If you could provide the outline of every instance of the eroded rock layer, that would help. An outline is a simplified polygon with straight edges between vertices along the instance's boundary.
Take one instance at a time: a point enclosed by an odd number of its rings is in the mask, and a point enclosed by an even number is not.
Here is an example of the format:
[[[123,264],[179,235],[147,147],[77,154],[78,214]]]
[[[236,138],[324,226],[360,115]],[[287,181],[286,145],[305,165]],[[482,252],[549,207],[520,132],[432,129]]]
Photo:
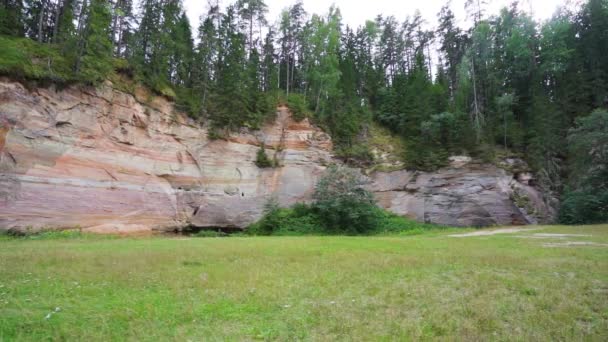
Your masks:
[[[0,164],[0,226],[4,229],[34,229],[77,226],[95,231],[171,230],[191,225],[206,227],[244,227],[259,217],[265,200],[274,193],[284,205],[288,205],[309,197],[316,181],[330,157],[331,141],[327,135],[307,122],[295,123],[288,115],[286,108],[280,108],[276,121],[258,132],[233,134],[226,140],[208,140],[206,129],[199,127],[181,115],[174,113],[171,104],[159,97],[152,98],[142,93],[139,100],[132,96],[115,90],[109,85],[93,88],[72,87],[59,91],[52,88],[40,88],[30,91],[18,83],[5,81],[0,83],[0,139],[2,150]],[[253,163],[261,143],[267,143],[267,152],[271,158],[276,154],[283,167],[262,170]]]
[[[243,228],[261,216],[264,203],[274,194],[283,206],[310,199],[316,181],[331,160],[331,138],[306,120],[298,123],[292,120],[286,108],[279,108],[276,119],[259,131],[244,130],[221,140],[209,140],[206,129],[175,112],[170,102],[138,90],[134,96],[115,90],[109,83],[96,88],[76,86],[58,90],[53,87],[30,90],[15,82],[0,79],[0,229],[82,228],[98,232],[127,232],[180,229],[186,226]],[[381,205],[395,212],[428,222],[459,225],[520,224],[535,222],[528,212],[532,209],[547,213],[539,194],[531,187],[515,180],[512,175],[493,166],[466,163],[431,174],[422,174],[403,171],[375,174],[373,187]],[[253,163],[261,144],[265,144],[269,157],[277,159],[282,167],[261,169]],[[518,207],[513,194],[524,192],[527,200],[528,209]]]

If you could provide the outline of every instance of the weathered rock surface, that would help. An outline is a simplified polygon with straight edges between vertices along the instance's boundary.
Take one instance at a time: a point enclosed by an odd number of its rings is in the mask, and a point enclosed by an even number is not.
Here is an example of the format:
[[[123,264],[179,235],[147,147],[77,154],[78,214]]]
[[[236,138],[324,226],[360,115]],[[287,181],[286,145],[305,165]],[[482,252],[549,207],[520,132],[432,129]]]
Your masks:
[[[208,140],[206,129],[173,111],[171,103],[159,97],[151,97],[140,89],[135,97],[116,90],[108,84],[95,88],[71,87],[61,90],[50,88],[25,89],[21,84],[0,79],[0,229],[82,228],[98,232],[134,232],[178,229],[189,226],[208,227],[243,228],[260,217],[264,203],[273,193],[283,206],[310,199],[316,181],[332,158],[330,137],[307,121],[297,122],[291,119],[286,108],[279,108],[276,121],[255,132],[245,130],[224,140]],[[432,223],[464,225],[517,224],[532,223],[536,220],[514,204],[517,200],[549,218],[551,212],[543,204],[541,196],[530,186],[495,166],[477,165],[465,159],[453,167],[430,174],[403,171],[373,174],[373,188],[383,206],[397,213]],[[283,167],[262,170],[253,163],[260,144],[265,144],[270,158],[275,155]]]
[[[327,135],[306,121],[297,123],[289,118],[286,108],[279,109],[276,121],[258,132],[233,134],[226,140],[208,140],[206,129],[196,126],[186,118],[173,112],[170,102],[156,96],[149,105],[106,84],[98,89],[73,87],[58,91],[52,88],[40,88],[30,92],[18,83],[0,81],[0,187],[0,229],[34,229],[78,226],[96,231],[113,231],[170,230],[192,225],[203,227],[244,227],[259,217],[266,199],[273,194],[285,205],[308,199],[325,164],[330,159],[331,141]],[[260,169],[253,163],[261,143],[267,144],[267,153],[272,157],[275,152],[283,167],[272,169]]]
[[[551,221],[555,214],[552,208],[548,207],[536,189],[526,183],[518,181],[516,177],[504,170],[488,164],[477,164],[469,158],[452,158],[450,167],[431,173],[403,171],[388,173],[375,173],[371,189],[375,192],[381,206],[400,215],[407,216],[423,222],[455,226],[524,225]]]

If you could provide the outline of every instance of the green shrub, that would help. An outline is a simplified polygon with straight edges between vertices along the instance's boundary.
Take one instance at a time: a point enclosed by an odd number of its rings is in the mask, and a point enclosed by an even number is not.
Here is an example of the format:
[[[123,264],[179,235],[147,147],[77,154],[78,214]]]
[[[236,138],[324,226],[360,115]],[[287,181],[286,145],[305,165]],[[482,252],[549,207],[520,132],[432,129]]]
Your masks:
[[[404,235],[418,234],[427,230],[434,228],[439,228],[440,226],[419,222],[412,219],[406,218],[379,208],[381,220],[375,233],[397,233]]]
[[[364,188],[368,181],[358,171],[344,166],[331,165],[318,183],[313,196],[314,200],[312,204],[297,204],[289,208],[280,208],[278,201],[273,197],[265,204],[263,217],[257,222],[248,227],[247,232],[254,235],[296,235],[319,234],[346,234],[350,235],[361,234],[396,233],[422,231],[436,226],[420,223],[388,212],[376,206],[372,194]]]
[[[4,231],[4,233],[0,233],[5,239],[16,239],[39,240],[60,240],[81,239],[94,238],[98,239],[99,235],[91,233],[85,233],[78,229],[52,230],[47,229],[45,230],[34,230],[30,227],[20,231]],[[115,235],[103,235],[104,238],[115,238]]]
[[[300,235],[323,234],[324,230],[318,218],[310,206],[303,204],[297,204],[291,208],[280,208],[276,199],[273,196],[265,205],[264,212],[264,216],[257,222],[248,227],[247,232],[252,235]]]
[[[307,107],[307,103],[306,99],[302,94],[293,93],[288,96],[287,100],[287,104],[292,113],[294,120],[299,121],[303,120],[311,115]]]
[[[275,167],[277,166],[275,162],[275,160],[271,160],[266,153],[265,149],[264,144],[262,144],[256,155],[256,159],[255,164],[260,168],[270,168]]]
[[[405,155],[405,161],[408,168],[425,171],[434,171],[448,165],[449,153],[444,148],[425,144],[420,139],[413,139],[408,143]]]
[[[263,124],[271,122],[276,118],[278,100],[277,102],[277,94],[265,93],[259,92],[254,97],[249,99],[251,112],[245,126],[256,130],[261,128]]]
[[[182,112],[187,113],[190,117],[194,119],[198,119],[200,115],[201,109],[200,96],[193,91],[193,89],[181,86],[175,86],[175,98],[174,105],[176,109]]]
[[[201,230],[193,235],[194,237],[203,238],[214,238],[225,237],[229,236],[228,234],[221,231],[209,230]]]
[[[77,81],[76,76],[71,72],[70,64],[55,45],[45,44],[41,44],[26,38],[17,38],[0,36],[0,74],[8,75],[13,77],[37,80],[47,80],[57,82]]]
[[[385,234],[416,235],[440,226],[431,225],[422,223],[406,218],[399,216],[377,207],[371,208],[376,218],[375,225],[359,232],[349,229],[343,230],[339,230],[327,225],[320,215],[320,211],[312,205],[299,203],[289,208],[280,208],[275,199],[271,199],[266,205],[263,218],[247,228],[247,234],[253,235],[301,236],[301,235],[364,234],[368,235],[373,234]]]
[[[63,230],[59,231],[44,231],[26,236],[30,239],[49,240],[60,239],[78,239],[82,238],[87,234],[83,234],[80,230]]]
[[[571,171],[569,182],[569,190],[565,194],[560,213],[560,222],[570,224],[580,224],[608,222],[608,110],[596,110],[589,115],[576,119],[576,126],[570,130],[568,135],[569,159]]]
[[[208,131],[207,134],[208,139],[213,140],[223,140],[227,139],[228,134],[226,130],[211,126]]]
[[[360,234],[376,230],[380,221],[379,213],[376,206],[373,194],[364,188],[369,182],[358,170],[338,165],[331,165],[317,183],[313,197],[314,201],[313,206],[320,219],[329,232],[344,234]]]
[[[580,191],[570,192],[565,195],[561,207],[559,215],[559,222],[566,224],[591,224],[608,222],[608,191],[604,190],[605,191]]]
[[[368,145],[363,143],[347,146],[338,147],[335,152],[335,156],[345,161],[346,163],[358,165],[363,164],[370,164],[374,162],[374,157]]]

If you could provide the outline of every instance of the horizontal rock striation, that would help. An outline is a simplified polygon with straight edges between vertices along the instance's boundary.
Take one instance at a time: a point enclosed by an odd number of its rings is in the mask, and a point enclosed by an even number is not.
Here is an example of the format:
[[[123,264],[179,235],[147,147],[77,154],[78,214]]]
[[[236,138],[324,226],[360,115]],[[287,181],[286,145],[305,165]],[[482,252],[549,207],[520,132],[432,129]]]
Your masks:
[[[210,140],[206,129],[173,110],[172,104],[161,97],[152,96],[139,88],[133,96],[117,90],[108,83],[98,87],[71,86],[60,90],[54,87],[30,89],[4,78],[0,83],[0,229],[31,230],[81,227],[94,232],[138,232],[178,230],[189,226],[206,227],[243,228],[261,216],[264,204],[270,196],[276,196],[282,206],[309,200],[317,180],[332,160],[332,144],[329,136],[306,120],[299,122],[292,120],[286,108],[278,108],[276,119],[258,131],[243,130],[220,140]],[[539,213],[548,213],[540,195],[531,187],[514,179],[509,173],[493,166],[466,163],[430,174],[403,171],[373,174],[373,187],[381,205],[397,213],[428,222],[458,225],[522,224],[535,222],[535,218],[515,202],[524,202]],[[257,151],[263,143],[270,158],[278,159],[280,167],[260,170],[254,163]]]
[[[285,205],[308,199],[316,181],[330,157],[331,141],[327,135],[306,121],[295,123],[289,116],[286,108],[280,108],[275,122],[254,133],[246,132],[231,135],[225,140],[209,140],[205,129],[174,112],[170,103],[159,97],[151,97],[142,91],[135,97],[113,89],[109,83],[97,88],[71,87],[61,90],[52,88],[25,89],[20,83],[0,81],[0,147],[0,229],[29,229],[80,227],[101,232],[179,229],[191,225],[202,227],[244,227],[261,216],[264,201],[273,194]],[[283,167],[270,169],[260,169],[253,163],[260,145],[265,143],[270,157],[276,153]]]

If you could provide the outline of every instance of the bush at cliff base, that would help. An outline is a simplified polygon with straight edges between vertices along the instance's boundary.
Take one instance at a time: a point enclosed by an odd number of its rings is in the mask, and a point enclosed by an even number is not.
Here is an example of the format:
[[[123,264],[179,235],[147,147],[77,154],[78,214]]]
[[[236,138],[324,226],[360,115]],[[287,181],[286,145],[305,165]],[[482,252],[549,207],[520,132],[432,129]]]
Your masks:
[[[272,198],[266,203],[263,218],[248,228],[249,233],[255,235],[296,235],[319,234],[342,234],[351,235],[381,233],[394,233],[427,228],[431,225],[421,224],[387,212],[376,206],[372,193],[364,188],[369,182],[358,170],[342,166],[332,165],[327,170],[316,186],[312,204],[297,204],[289,208],[280,208],[277,198]]]

